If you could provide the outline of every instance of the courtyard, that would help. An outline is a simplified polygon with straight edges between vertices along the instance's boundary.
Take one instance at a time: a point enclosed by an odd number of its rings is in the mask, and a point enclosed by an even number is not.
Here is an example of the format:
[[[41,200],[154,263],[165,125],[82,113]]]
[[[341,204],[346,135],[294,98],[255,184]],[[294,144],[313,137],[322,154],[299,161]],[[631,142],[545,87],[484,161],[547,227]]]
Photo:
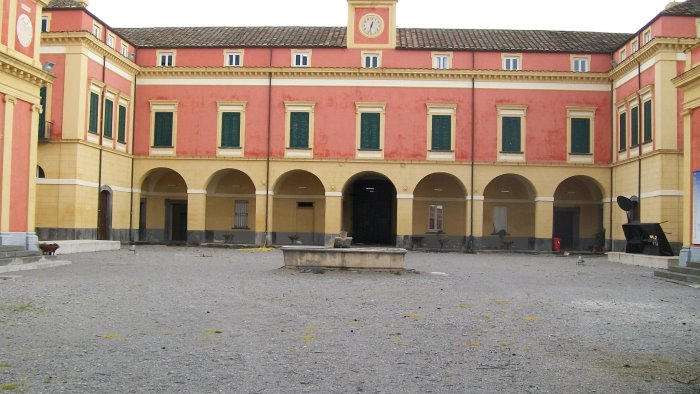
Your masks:
[[[629,393],[697,393],[700,389],[700,290],[654,278],[650,269],[609,263],[603,257],[584,256],[585,264],[576,264],[577,257],[523,254],[408,253],[405,273],[299,271],[283,268],[280,250],[237,250],[156,246],[139,246],[135,255],[126,250],[61,256],[74,263],[68,266],[0,275],[0,392],[56,393],[229,392],[259,393],[296,392]]]

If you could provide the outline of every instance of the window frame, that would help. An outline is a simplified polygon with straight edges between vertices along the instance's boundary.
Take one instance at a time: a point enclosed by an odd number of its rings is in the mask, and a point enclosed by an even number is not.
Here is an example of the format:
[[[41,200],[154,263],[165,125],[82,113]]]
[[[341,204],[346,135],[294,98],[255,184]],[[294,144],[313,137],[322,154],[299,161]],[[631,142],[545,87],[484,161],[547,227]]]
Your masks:
[[[129,110],[128,101],[120,97],[117,104],[117,136],[116,140],[118,145],[123,145],[125,149],[125,147],[128,137],[129,114]],[[122,136],[121,109],[124,108],[123,127],[123,138]]]
[[[117,101],[115,95],[107,92],[104,97],[102,101],[103,109],[103,115],[104,119],[102,123],[102,130],[101,130],[103,138],[110,140],[108,145],[111,145],[111,141],[116,138],[114,138],[114,119],[115,121],[114,112],[114,108]],[[108,101],[111,102],[111,109],[108,105]],[[109,135],[107,135],[107,131],[109,131]]]
[[[434,204],[428,204],[428,208],[427,233],[437,233],[444,232],[445,210],[445,204],[439,203]]]
[[[432,68],[438,70],[447,70],[452,69],[453,59],[453,52],[432,52],[431,55],[432,64]],[[446,60],[447,64],[446,67],[440,67],[441,65],[444,66],[444,64],[440,64],[440,60]]]
[[[572,72],[585,73],[590,71],[591,56],[583,55],[571,55],[571,68]],[[577,63],[586,65],[584,70],[577,69]]]
[[[153,156],[174,156],[176,152],[177,142],[178,109],[179,105],[179,101],[161,100],[150,100],[150,149],[149,153]],[[171,142],[172,146],[166,147],[155,146],[155,123],[156,113],[172,113],[173,115],[171,135]]]
[[[92,30],[92,35],[101,41],[102,39],[102,28],[100,25],[93,23]]]
[[[620,155],[626,155],[627,151],[629,148],[629,114],[625,106],[618,106],[616,127],[617,131],[617,148]],[[625,121],[624,130],[622,126],[622,122],[623,116]],[[624,135],[624,141],[621,139]],[[624,142],[624,147],[622,143],[622,142]]]
[[[456,128],[456,124],[457,104],[439,103],[426,103],[427,115],[427,145],[426,147],[428,160],[454,160],[455,156]],[[433,149],[433,116],[450,116],[450,149],[447,150]]]
[[[655,117],[655,107],[653,97],[650,88],[648,91],[642,94],[641,97],[642,104],[640,108],[642,112],[642,122],[640,126],[641,130],[641,139],[640,143],[645,146],[645,148],[649,149],[649,144],[652,144],[654,140],[654,133],[655,129],[654,125]],[[647,140],[647,125],[649,128],[649,137]],[[647,103],[650,106],[649,111],[647,111]],[[649,112],[650,117],[648,119],[646,113]]]
[[[513,161],[520,162],[525,161],[526,150],[527,110],[527,105],[497,105],[497,145],[498,161]],[[503,118],[520,118],[520,152],[503,152]]]
[[[619,52],[619,56],[620,62],[624,62],[627,58],[627,53],[626,48],[621,48]]]
[[[244,57],[244,51],[242,50],[228,50],[224,51],[224,66],[227,67],[243,67]],[[230,62],[232,55],[234,60],[235,59],[237,55],[238,59],[238,64],[233,64]]]
[[[157,58],[156,56],[157,62],[156,67],[175,67],[176,65],[176,51],[172,50],[161,50],[157,51]],[[170,64],[163,64],[163,60],[169,56],[171,59]]]
[[[596,107],[567,106],[567,158],[569,162],[584,163],[594,163],[595,147],[595,123]],[[588,152],[573,152],[573,146],[574,136],[573,123],[574,119],[586,119],[589,121]]]
[[[382,102],[356,102],[356,158],[361,159],[384,159],[385,122],[386,114],[386,103]],[[366,114],[369,113],[375,113],[379,114],[380,123],[379,126],[379,148],[375,149],[361,148],[362,126],[362,114]]]
[[[121,45],[120,50],[120,54],[123,56],[128,58],[129,53],[129,49],[128,45],[122,42]]]
[[[502,69],[505,71],[520,71],[523,69],[522,58],[523,58],[522,54],[504,53],[502,55]],[[516,68],[512,68],[512,61],[517,60]]]
[[[362,63],[361,64],[361,68],[368,69],[374,69],[382,67],[382,51],[362,51],[361,54]],[[376,66],[368,67],[367,64],[367,60],[370,58],[376,59]]]
[[[641,142],[640,134],[641,128],[640,119],[641,109],[638,101],[635,99],[629,103],[629,114],[628,118],[629,128],[629,147],[632,152],[636,151],[636,148],[638,148]],[[634,144],[635,135],[637,140]],[[636,126],[636,134],[634,130]],[[635,117],[635,110],[637,113]]]
[[[116,47],[116,36],[110,33],[107,33],[106,45],[110,47],[110,48],[115,49]]]
[[[642,41],[644,45],[645,45],[652,41],[653,38],[651,28],[647,28],[642,34]]]
[[[51,14],[43,14],[41,20],[41,33],[46,33],[52,31],[50,30]]]
[[[640,39],[636,38],[631,41],[631,53],[634,53],[638,51],[640,47],[639,44],[639,40]]]
[[[243,101],[217,101],[217,138],[216,142],[217,150],[217,157],[244,157],[245,141],[246,111],[247,102]],[[223,113],[240,113],[239,138],[239,147],[226,147],[222,146],[223,125]]]
[[[303,50],[293,49],[295,50],[291,50],[291,67],[300,68],[307,68],[311,67],[311,57],[312,53],[311,49]],[[306,64],[297,64],[296,60],[298,55],[301,59],[306,58]]]
[[[315,118],[315,102],[295,101],[288,101],[284,103],[285,105],[285,157],[296,158],[313,158]],[[292,113],[308,113],[308,128],[307,132],[308,144],[307,148],[299,147],[291,147],[291,139]]]

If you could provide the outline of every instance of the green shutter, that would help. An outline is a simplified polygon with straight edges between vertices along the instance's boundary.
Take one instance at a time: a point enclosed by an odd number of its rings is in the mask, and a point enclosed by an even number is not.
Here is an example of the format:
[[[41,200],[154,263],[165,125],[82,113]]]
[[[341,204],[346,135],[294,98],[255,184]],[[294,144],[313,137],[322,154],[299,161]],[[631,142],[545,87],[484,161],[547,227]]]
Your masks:
[[[226,112],[222,114],[221,146],[223,148],[240,148],[240,126],[241,114],[238,112]]]
[[[290,112],[290,148],[309,148],[309,112]]]
[[[381,114],[377,113],[361,113],[361,126],[360,149],[376,150],[380,149],[380,119]]]
[[[584,118],[571,118],[571,153],[576,154],[591,154],[590,145],[590,130],[591,126],[590,119]]]
[[[43,86],[40,90],[40,103],[42,110],[39,116],[39,122],[38,127],[39,139],[46,139],[51,136],[47,135],[46,125],[46,113],[47,105],[46,107],[47,95],[47,88]]]
[[[125,143],[126,131],[126,107],[120,105],[118,111],[118,136],[117,138],[119,143]]]
[[[619,114],[619,150],[622,151],[626,150],[627,146],[627,122],[626,113]]]
[[[643,142],[646,143],[652,140],[652,101],[646,101],[643,106]]]
[[[631,120],[630,118],[631,126],[631,146],[637,146],[639,143],[639,109],[640,108],[636,107],[631,109]]]
[[[521,145],[521,117],[502,117],[502,152],[511,153],[518,153],[522,152]]]
[[[90,95],[89,114],[89,126],[88,131],[90,132],[97,133],[98,129],[98,120],[99,100],[99,95],[91,91]]]
[[[452,123],[452,118],[448,115],[432,115],[432,143],[431,150],[442,151],[451,151],[452,149],[451,127]]]
[[[104,125],[103,129],[104,137],[108,138],[112,138],[113,124],[113,112],[114,104],[111,100],[107,99],[105,101]]]
[[[155,112],[154,139],[154,147],[172,147],[173,117],[173,112]]]

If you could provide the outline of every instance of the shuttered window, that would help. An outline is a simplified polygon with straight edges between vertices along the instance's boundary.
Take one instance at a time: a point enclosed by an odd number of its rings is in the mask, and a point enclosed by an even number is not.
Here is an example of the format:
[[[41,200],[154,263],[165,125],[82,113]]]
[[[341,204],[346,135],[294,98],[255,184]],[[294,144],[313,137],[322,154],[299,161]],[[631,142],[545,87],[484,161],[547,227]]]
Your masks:
[[[361,126],[360,149],[371,150],[380,150],[380,118],[381,114],[377,113],[361,113]]]
[[[222,112],[221,148],[240,148],[240,140],[241,114],[238,112]]]
[[[290,134],[289,138],[290,148],[303,149],[309,148],[309,112],[290,112]]]
[[[105,102],[104,123],[103,132],[104,137],[112,139],[113,129],[113,116],[114,104],[112,100],[106,99]]]
[[[502,152],[511,153],[521,153],[521,127],[522,119],[519,117],[502,117]]]
[[[646,101],[643,105],[643,142],[646,143],[652,141],[652,101]]]
[[[626,113],[621,113],[619,116],[619,150],[622,151],[626,150],[627,146],[627,120]]]
[[[584,118],[571,118],[571,154],[590,154],[590,143],[591,123],[590,119]]]
[[[630,134],[631,132],[631,146],[633,147],[639,145],[639,109],[640,108],[636,107],[631,109],[631,117],[630,121],[631,127]]]
[[[452,151],[452,132],[451,128],[452,124],[452,117],[448,115],[432,115],[432,143],[431,150]]]
[[[99,103],[100,99],[98,93],[90,92],[89,115],[89,120],[88,131],[94,133],[98,133],[98,123],[99,107]]]
[[[172,147],[173,119],[173,112],[155,112],[154,139],[154,147]]]
[[[248,200],[235,200],[234,213],[234,229],[248,229]]]
[[[120,105],[118,109],[118,134],[117,139],[119,143],[125,143],[126,131],[126,115],[127,111],[125,106]]]

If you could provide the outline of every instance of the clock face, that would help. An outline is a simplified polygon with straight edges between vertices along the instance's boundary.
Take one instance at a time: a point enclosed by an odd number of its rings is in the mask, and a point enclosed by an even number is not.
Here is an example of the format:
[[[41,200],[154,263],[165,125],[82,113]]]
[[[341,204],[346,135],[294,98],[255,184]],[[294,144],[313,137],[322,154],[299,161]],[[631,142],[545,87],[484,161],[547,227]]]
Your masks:
[[[368,14],[361,19],[360,24],[360,29],[363,34],[369,37],[375,37],[381,34],[384,28],[384,24],[382,18],[375,14]]]
[[[16,28],[17,37],[19,42],[23,47],[27,48],[31,45],[33,37],[33,28],[32,23],[28,15],[23,14],[19,16],[17,21]]]

